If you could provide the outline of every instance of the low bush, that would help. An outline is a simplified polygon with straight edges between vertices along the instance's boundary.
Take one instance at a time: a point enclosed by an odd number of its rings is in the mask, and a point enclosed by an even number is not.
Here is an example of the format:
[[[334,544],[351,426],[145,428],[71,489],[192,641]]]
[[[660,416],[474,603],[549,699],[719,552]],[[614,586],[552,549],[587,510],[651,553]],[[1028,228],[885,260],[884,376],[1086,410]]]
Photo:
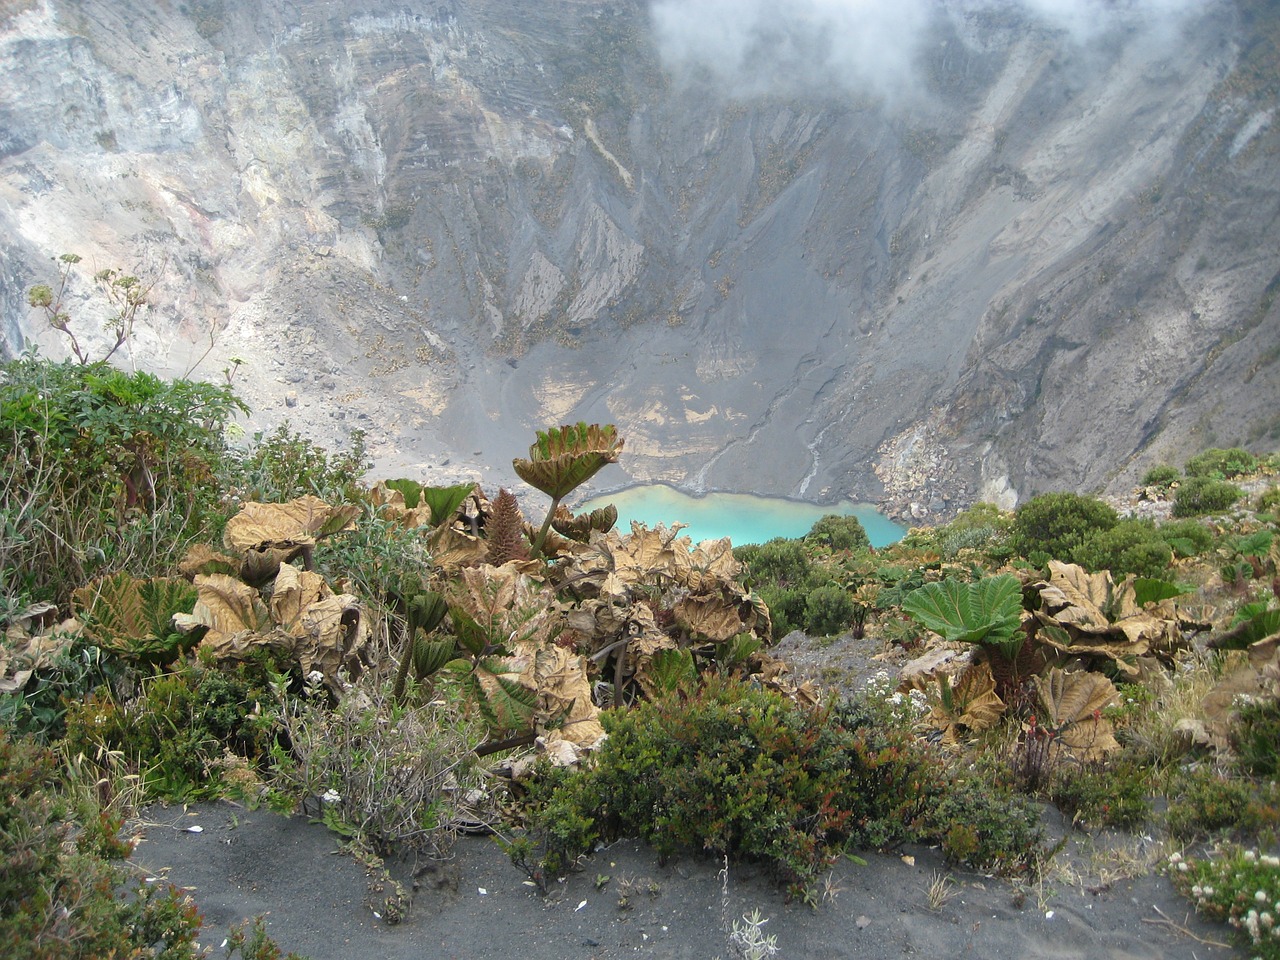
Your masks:
[[[266,679],[270,664],[241,664],[218,667],[191,660],[178,663],[173,672],[145,679],[136,698],[120,702],[104,689],[69,708],[66,718],[68,751],[92,757],[116,754],[137,780],[145,797],[180,800],[202,799],[218,795],[229,787],[222,777],[228,753],[248,761],[251,767],[263,764],[276,734],[275,699]]]
[[[1202,476],[1188,479],[1178,487],[1173,509],[1173,517],[1182,518],[1227,511],[1243,496],[1243,492],[1238,486],[1222,480]]]
[[[1021,556],[1040,564],[1050,559],[1067,559],[1090,535],[1111,529],[1118,523],[1118,517],[1114,509],[1097,498],[1071,493],[1049,493],[1034,497],[1016,510],[1011,530],[1011,546]]]
[[[802,541],[783,538],[776,538],[763,544],[743,547],[735,551],[735,556],[746,564],[750,576],[761,586],[771,584],[782,587],[798,587],[806,585],[811,569],[810,559]]]
[[[1254,835],[1263,830],[1275,830],[1280,823],[1280,789],[1274,781],[1259,786],[1244,780],[1224,776],[1210,770],[1198,770],[1185,773],[1175,782],[1169,793],[1170,799],[1167,815],[1167,829],[1172,837],[1182,840],[1194,840],[1216,835]]]
[[[1170,545],[1161,537],[1152,523],[1140,520],[1122,520],[1109,529],[1091,532],[1070,555],[1071,560],[1091,571],[1110,570],[1117,579],[1129,574],[1149,578],[1160,578],[1166,575],[1173,554]]]
[[[1257,458],[1246,450],[1237,447],[1228,449],[1214,448],[1206,450],[1187,461],[1184,469],[1188,478],[1230,479],[1252,473],[1257,469],[1258,463]]]
[[[1059,770],[1050,786],[1050,800],[1078,825],[1094,828],[1108,826],[1131,830],[1141,827],[1151,816],[1150,794],[1152,789],[1149,769],[1132,763],[1121,762],[1105,766],[1065,767]]]
[[[352,432],[348,451],[332,453],[297,432],[286,421],[269,434],[256,434],[251,445],[228,456],[223,467],[223,483],[230,495],[242,501],[283,502],[308,494],[333,502],[349,501],[358,497],[357,481],[373,466],[366,449],[364,432],[357,430]]]
[[[847,846],[876,848],[906,840],[939,789],[926,754],[906,734],[872,724],[872,714],[852,703],[825,709],[805,709],[777,693],[727,678],[710,677],[700,689],[603,716],[609,735],[590,770],[559,775],[554,789],[537,795],[526,835],[512,847],[513,858],[540,878],[563,871],[595,843],[623,836],[643,836],[664,857],[688,849],[769,862],[795,895],[810,896],[819,873]]]
[[[811,636],[830,636],[849,628],[854,618],[856,603],[853,597],[842,587],[832,584],[819,587],[808,593],[805,599],[804,631]]]
[[[833,550],[844,551],[854,551],[870,549],[871,544],[866,531],[856,516],[831,514],[822,517],[814,524],[804,539],[810,543],[825,545]]]
[[[1148,470],[1141,479],[1141,485],[1145,487],[1155,487],[1167,489],[1180,480],[1182,474],[1177,468],[1166,464],[1159,464]]]
[[[1280,776],[1280,699],[1263,699],[1244,704],[1237,710],[1230,729],[1230,741],[1240,768],[1252,776],[1274,779]]]
[[[318,800],[320,819],[335,832],[356,839],[383,854],[399,843],[436,858],[444,858],[452,845],[468,795],[483,784],[474,749],[484,741],[487,731],[477,715],[467,713],[452,687],[441,684],[434,689],[430,702],[399,701],[389,685],[367,680],[358,692],[349,693],[333,708],[321,688],[300,699],[288,699],[280,712],[290,748],[278,743],[273,749],[273,787],[305,807]]]
[[[104,957],[163,957],[167,960],[197,960],[206,954],[195,942],[201,920],[194,904],[171,885],[139,883],[121,863],[133,846],[118,839],[121,821],[104,815],[73,817],[67,801],[58,791],[59,774],[53,754],[12,738],[0,728],[0,835],[6,839],[0,866],[0,956],[38,960],[87,960]]]
[[[1258,960],[1280,960],[1280,894],[1280,857],[1253,849],[1232,847],[1210,857],[1185,859],[1177,852],[1170,857],[1169,874],[1174,886],[1195,905],[1197,912],[1209,919],[1229,924],[1239,945]]]
[[[1255,509],[1261,513],[1275,513],[1280,512],[1280,487],[1272,487],[1261,494],[1257,499],[1255,505]]]

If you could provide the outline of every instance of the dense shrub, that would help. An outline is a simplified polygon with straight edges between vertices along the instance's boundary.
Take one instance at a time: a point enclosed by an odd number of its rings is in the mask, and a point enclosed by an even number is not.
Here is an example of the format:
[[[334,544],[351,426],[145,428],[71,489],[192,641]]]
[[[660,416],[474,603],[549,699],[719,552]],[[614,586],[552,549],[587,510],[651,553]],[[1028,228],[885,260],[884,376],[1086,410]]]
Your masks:
[[[834,550],[845,550],[852,551],[869,549],[871,544],[865,529],[856,516],[829,514],[819,519],[812,527],[804,539],[809,542],[827,546]]]
[[[1228,479],[1249,474],[1256,470],[1258,463],[1256,457],[1242,448],[1211,448],[1191,458],[1185,465],[1185,472],[1188,478],[1204,477],[1214,479]]]
[[[770,863],[796,894],[807,895],[821,870],[848,844],[879,847],[907,839],[937,788],[926,755],[903,733],[872,723],[870,714],[852,705],[817,710],[801,707],[775,692],[724,678],[710,678],[699,690],[604,715],[608,736],[591,770],[558,777],[554,788],[539,795],[526,836],[512,848],[513,857],[536,874],[563,871],[597,842],[623,836],[643,836],[664,856],[687,850],[706,850]]]
[[[1250,775],[1275,779],[1280,773],[1280,700],[1265,699],[1244,704],[1237,711],[1230,730],[1230,741],[1240,767]]]
[[[979,550],[993,559],[1002,560],[1008,556],[1007,541],[1012,522],[1011,515],[988,503],[977,503],[959,514],[951,522],[929,529],[912,529],[903,540],[904,546],[938,552],[946,559],[952,559],[963,549]]]
[[[1090,827],[1112,826],[1132,830],[1142,826],[1151,815],[1150,795],[1152,791],[1149,770],[1130,761],[1116,763],[1109,766],[1065,766],[1057,773],[1050,787],[1050,799],[1077,824]]]
[[[207,798],[227,789],[218,772],[228,753],[253,762],[264,760],[272,743],[276,725],[274,717],[275,700],[264,679],[262,668],[243,664],[218,668],[191,661],[180,664],[174,672],[150,678],[143,684],[136,699],[121,703],[104,692],[72,705],[66,716],[68,749],[93,757],[114,750],[137,777],[146,796],[180,800]]]
[[[228,388],[184,380],[166,381],[146,373],[125,373],[102,363],[53,362],[30,353],[0,368],[0,594],[65,604],[71,591],[94,577],[119,570],[156,575],[165,572],[193,540],[218,536],[226,517],[217,476],[224,454],[223,429],[237,411],[247,410]]]
[[[805,633],[815,636],[829,636],[840,632],[848,628],[852,622],[857,604],[847,590],[837,585],[832,584],[819,587],[808,593],[805,602]]]
[[[1237,486],[1225,481],[1201,476],[1187,479],[1179,486],[1173,509],[1173,516],[1181,518],[1221,512],[1228,510],[1243,496],[1243,491]]]
[[[1049,559],[1066,559],[1092,534],[1111,529],[1119,520],[1114,509],[1097,498],[1061,492],[1038,495],[1017,508],[1011,530],[1011,546],[1022,556],[1040,564]]]
[[[1039,806],[1029,799],[976,775],[971,777],[953,780],[946,790],[927,808],[920,836],[938,841],[948,862],[1009,874],[1016,874],[1035,869],[1044,852]]]
[[[1072,561],[1092,571],[1109,570],[1118,578],[1131,573],[1140,577],[1159,578],[1165,576],[1172,558],[1172,549],[1150,522],[1138,520],[1124,520],[1107,530],[1093,531],[1071,554]]]
[[[809,577],[811,566],[808,554],[803,543],[799,540],[776,538],[763,544],[743,547],[735,551],[735,556],[746,564],[750,575],[759,585],[770,584],[786,587],[795,587],[804,585]]]
[[[229,494],[242,501],[283,502],[308,494],[332,501],[352,500],[357,496],[356,482],[373,466],[367,455],[363,431],[353,431],[350,440],[350,450],[334,454],[296,432],[285,422],[270,434],[257,433],[248,449],[239,451],[228,457],[224,472],[224,480]]]
[[[206,955],[195,942],[201,921],[194,905],[174,887],[131,881],[130,872],[118,863],[131,852],[131,845],[117,839],[120,821],[104,815],[84,816],[76,823],[64,798],[57,791],[58,773],[52,754],[12,739],[0,728],[0,835],[4,840],[0,864],[0,956],[38,960],[83,960],[108,957],[163,957],[167,960],[195,960]]]
[[[757,592],[770,611],[773,640],[779,640],[792,631],[804,629],[807,594],[803,589],[765,585],[760,587]]]
[[[1256,502],[1256,511],[1261,512],[1274,513],[1280,511],[1280,487],[1273,487],[1261,493]]]
[[[1159,464],[1148,470],[1143,476],[1141,482],[1142,486],[1157,487],[1167,489],[1180,480],[1182,474],[1177,468],[1167,464]]]

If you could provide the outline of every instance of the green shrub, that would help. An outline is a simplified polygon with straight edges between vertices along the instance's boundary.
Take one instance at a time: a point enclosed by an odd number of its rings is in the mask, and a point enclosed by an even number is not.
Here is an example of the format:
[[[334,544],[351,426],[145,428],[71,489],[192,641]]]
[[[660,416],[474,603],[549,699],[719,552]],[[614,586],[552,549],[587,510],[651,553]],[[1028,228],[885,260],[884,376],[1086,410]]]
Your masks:
[[[256,433],[250,447],[229,457],[225,466],[223,480],[230,495],[242,501],[283,502],[308,494],[333,502],[351,501],[358,496],[357,481],[373,466],[367,455],[364,431],[353,431],[350,438],[350,450],[334,454],[296,432],[286,421],[269,434]]]
[[[174,672],[149,678],[143,684],[136,699],[121,704],[105,692],[97,692],[82,703],[71,704],[66,717],[68,750],[94,757],[105,751],[118,751],[148,797],[181,800],[209,798],[228,789],[219,772],[227,752],[253,762],[264,762],[275,736],[275,699],[263,677],[262,668],[248,663],[220,668],[189,661],[178,664]]]
[[[1186,479],[1178,488],[1173,509],[1173,516],[1179,518],[1189,517],[1212,513],[1219,513],[1230,509],[1243,495],[1243,491],[1237,486],[1228,482],[1201,476]]]
[[[146,373],[125,373],[102,363],[58,363],[29,354],[0,366],[0,582],[0,596],[23,596],[65,605],[72,590],[97,576],[121,570],[152,576],[167,571],[192,541],[217,537],[226,518],[217,477],[224,454],[223,430],[237,411],[248,411],[228,388],[184,380],[166,381]]]
[[[1262,960],[1280,960],[1280,940],[1273,931],[1280,928],[1280,857],[1251,848],[1245,849],[1236,847],[1220,851],[1211,857],[1185,859],[1177,852],[1170,857],[1169,874],[1175,888],[1193,903],[1200,914],[1209,919],[1227,923],[1233,928],[1233,939],[1252,957]]]
[[[1215,535],[1201,522],[1194,519],[1171,520],[1156,528],[1157,535],[1168,544],[1179,558],[1203,555],[1215,545]]]
[[[1172,793],[1166,820],[1166,826],[1171,836],[1183,840],[1195,840],[1212,835],[1237,831],[1251,832],[1258,827],[1257,809],[1254,805],[1253,789],[1249,783],[1222,776],[1211,771],[1193,771],[1180,778]]]
[[[1036,869],[1044,854],[1044,839],[1038,805],[1003,786],[996,785],[977,775],[951,780],[947,788],[929,807],[923,819],[922,838],[936,838],[948,862],[1006,874],[1017,874]]]
[[[0,728],[0,836],[6,840],[0,864],[0,956],[41,960],[91,960],[103,957],[162,957],[166,960],[195,960],[206,955],[194,941],[201,923],[194,904],[172,886],[134,881],[132,872],[118,863],[131,852],[131,845],[117,839],[121,821],[102,815],[71,816],[66,799],[57,792],[58,771],[52,754],[11,738]]]
[[[828,514],[816,521],[804,539],[808,542],[825,545],[833,550],[848,551],[866,550],[872,547],[869,538],[863,526],[856,516]]]
[[[805,585],[810,575],[811,563],[804,545],[801,541],[783,538],[776,538],[760,545],[742,548],[735,552],[736,557],[746,563],[751,577],[760,585],[773,584],[784,587],[796,587]]]
[[[1185,472],[1188,478],[1229,479],[1249,474],[1257,469],[1258,463],[1256,456],[1241,448],[1211,448],[1191,458],[1185,465]]]
[[[99,648],[78,637],[54,655],[50,663],[34,671],[21,690],[0,695],[0,725],[6,726],[19,735],[30,736],[46,743],[59,739],[65,734],[65,715],[69,705],[83,701],[99,687],[108,687],[128,673],[129,668],[121,661],[108,656]]]
[[[837,585],[823,585],[808,593],[805,600],[804,629],[806,633],[815,636],[830,636],[841,632],[851,625],[857,604],[847,590]]]
[[[1011,545],[1018,554],[1037,563],[1047,559],[1066,559],[1092,534],[1111,529],[1119,521],[1115,510],[1097,498],[1071,493],[1049,493],[1034,497],[1016,510],[1011,531]]]
[[[590,770],[564,775],[531,813],[527,836],[513,847],[513,857],[536,875],[563,870],[596,842],[637,835],[652,843],[662,857],[686,850],[703,850],[770,863],[795,894],[809,896],[817,876],[847,845],[880,847],[905,840],[940,786],[931,780],[931,765],[907,734],[873,724],[870,713],[853,704],[808,710],[772,691],[723,677],[710,677],[700,689],[603,716],[609,735]]]
[[[1181,479],[1182,474],[1177,468],[1167,464],[1159,464],[1148,470],[1142,478],[1141,485],[1145,487],[1156,487],[1167,489]]]
[[[779,640],[794,630],[804,629],[807,594],[803,589],[766,585],[760,587],[757,591],[769,610],[772,622],[772,639]]]
[[[1109,529],[1091,532],[1070,555],[1071,560],[1091,571],[1110,570],[1117,579],[1131,573],[1140,577],[1159,578],[1164,576],[1172,559],[1172,549],[1150,522],[1139,520],[1122,520]]]
[[[1280,699],[1262,699],[1245,704],[1237,710],[1230,729],[1230,741],[1240,767],[1250,775],[1274,779],[1280,774]]]
[[[1275,513],[1280,512],[1280,487],[1272,487],[1261,494],[1257,499],[1255,509],[1261,513]]]
[[[999,564],[1009,556],[1008,536],[1012,523],[1012,515],[1004,512],[992,504],[977,503],[959,514],[950,522],[933,528],[914,528],[902,540],[903,546],[941,553],[945,559],[952,559],[962,550],[978,550]]]
[[[1105,766],[1063,767],[1050,785],[1050,799],[1076,823],[1090,827],[1109,826],[1132,830],[1142,826],[1151,816],[1150,792],[1152,788],[1148,769],[1131,762],[1120,762]]]

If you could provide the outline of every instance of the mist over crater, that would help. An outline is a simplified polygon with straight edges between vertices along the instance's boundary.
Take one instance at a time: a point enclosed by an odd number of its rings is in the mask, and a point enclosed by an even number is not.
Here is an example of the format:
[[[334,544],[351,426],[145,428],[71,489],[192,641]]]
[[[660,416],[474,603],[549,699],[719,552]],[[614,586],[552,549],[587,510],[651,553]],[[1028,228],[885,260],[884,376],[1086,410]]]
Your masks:
[[[88,276],[107,265],[154,277],[153,308],[129,362],[180,374],[213,343],[197,373],[213,378],[238,356],[237,386],[256,410],[249,430],[288,420],[324,443],[364,429],[374,455],[406,475],[501,482],[537,427],[580,419],[616,423],[628,446],[611,483],[666,482],[688,491],[724,490],[824,500],[879,500],[921,518],[983,498],[1009,504],[1041,490],[1127,487],[1146,466],[1215,444],[1275,450],[1279,437],[1280,129],[1276,124],[1280,11],[1261,0],[1088,2],[997,0],[623,2],[440,0],[430,3],[201,0],[170,6],[120,0],[11,0],[0,7],[0,308],[5,349],[65,350],[25,304],[26,287],[51,280],[58,253],[81,254],[72,312],[91,330],[103,314]]]

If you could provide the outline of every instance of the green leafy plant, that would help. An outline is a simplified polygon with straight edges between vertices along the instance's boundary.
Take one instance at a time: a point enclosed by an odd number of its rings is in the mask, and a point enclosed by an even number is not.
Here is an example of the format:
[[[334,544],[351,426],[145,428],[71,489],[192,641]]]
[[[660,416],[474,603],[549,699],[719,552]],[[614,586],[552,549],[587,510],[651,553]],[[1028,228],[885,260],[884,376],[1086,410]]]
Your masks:
[[[308,494],[333,502],[349,501],[356,492],[355,484],[371,467],[365,444],[365,434],[359,430],[351,431],[348,450],[332,453],[299,433],[286,421],[269,434],[256,433],[247,449],[231,451],[223,467],[221,480],[229,496],[242,501],[283,502]]]
[[[559,775],[554,791],[534,796],[527,835],[517,854],[532,872],[564,870],[595,841],[625,835],[642,835],[665,856],[684,850],[708,850],[734,857],[759,858],[771,863],[797,896],[809,896],[819,873],[846,846],[882,846],[906,839],[930,800],[929,764],[904,735],[872,723],[870,714],[852,703],[820,710],[801,707],[774,692],[725,677],[710,676],[697,690],[604,715],[609,734],[591,770]]]
[[[29,353],[0,367],[0,593],[66,604],[72,590],[96,576],[121,570],[151,576],[165,573],[190,543],[215,535],[226,517],[217,475],[224,453],[223,430],[235,413],[247,410],[228,388],[183,380],[165,381],[146,373],[127,374],[102,364],[56,363]]]
[[[816,521],[804,538],[807,542],[823,545],[838,551],[856,551],[869,549],[871,544],[864,528],[856,516],[848,515],[828,514]]]
[[[1167,464],[1159,464],[1149,469],[1142,477],[1141,484],[1145,487],[1156,487],[1167,490],[1181,479],[1182,473],[1177,468]]]
[[[103,690],[70,707],[66,717],[68,751],[93,758],[118,755],[145,797],[185,800],[216,796],[227,787],[218,772],[228,751],[255,764],[263,762],[275,735],[271,696],[267,679],[272,663],[247,663],[222,669],[194,661],[182,661],[174,672],[145,679],[136,698],[119,703]]]
[[[1188,460],[1184,469],[1188,478],[1230,479],[1252,473],[1258,466],[1257,458],[1246,450],[1237,447],[1228,449],[1212,448],[1204,451]]]
[[[1060,767],[1050,786],[1049,797],[1077,825],[1094,828],[1108,826],[1131,830],[1141,827],[1152,815],[1150,798],[1152,787],[1150,769],[1138,764],[1122,761],[1118,763]]]
[[[1153,524],[1139,520],[1122,520],[1109,529],[1091,532],[1071,554],[1069,559],[1091,571],[1110,570],[1117,579],[1131,573],[1141,577],[1156,578],[1166,573],[1172,559],[1173,551],[1169,544],[1161,537]]]
[[[950,641],[974,643],[994,650],[1007,661],[1015,660],[1026,636],[1020,632],[1021,618],[1021,586],[1017,578],[1007,573],[966,584],[953,580],[945,580],[927,584],[909,594],[902,604],[902,610],[922,625]]]
[[[849,592],[839,585],[827,584],[809,592],[805,599],[804,627],[807,633],[814,636],[829,636],[848,628],[853,621],[857,604]]]
[[[198,960],[205,955],[195,942],[201,922],[194,904],[171,885],[139,883],[120,862],[131,853],[132,844],[118,840],[121,820],[90,810],[76,810],[59,788],[61,777],[53,753],[13,739],[0,728],[0,836],[5,837],[5,854],[0,865],[0,955],[38,960],[91,960],[102,957],[163,957],[167,960]]]
[[[1243,704],[1236,711],[1230,730],[1230,742],[1240,768],[1250,775],[1275,780],[1280,773],[1280,700],[1273,698],[1264,698]]]

